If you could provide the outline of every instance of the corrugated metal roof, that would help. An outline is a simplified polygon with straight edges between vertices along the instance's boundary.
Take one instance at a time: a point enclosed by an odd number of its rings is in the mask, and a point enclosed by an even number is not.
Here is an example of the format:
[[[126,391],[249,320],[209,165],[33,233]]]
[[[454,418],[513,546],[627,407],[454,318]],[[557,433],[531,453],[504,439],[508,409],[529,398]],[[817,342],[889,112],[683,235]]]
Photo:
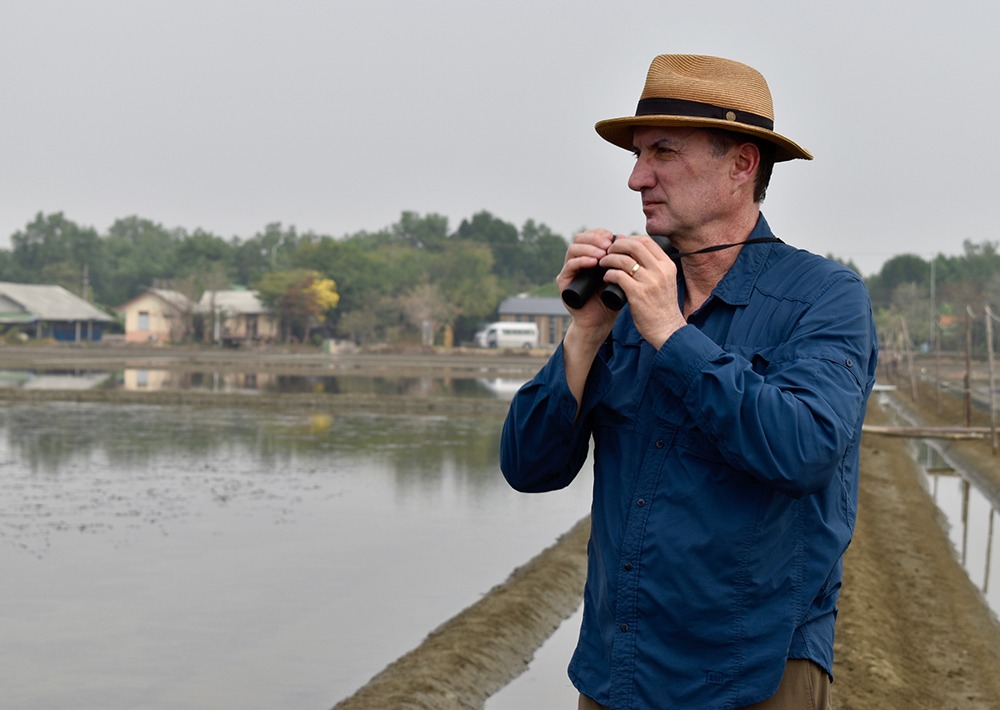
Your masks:
[[[29,314],[39,321],[88,321],[111,322],[112,318],[87,301],[75,295],[59,285],[41,285],[0,282],[0,296],[20,308],[22,313],[9,313],[10,318],[6,322],[24,322],[24,313]]]
[[[552,297],[513,296],[506,299],[501,303],[498,309],[498,315],[562,316],[568,314],[560,298]]]
[[[213,304],[213,293],[214,295],[214,306],[217,311],[232,314],[256,314],[269,313],[270,309],[263,305],[254,291],[244,290],[206,291],[202,296],[199,302],[199,308],[204,311],[211,311]]]

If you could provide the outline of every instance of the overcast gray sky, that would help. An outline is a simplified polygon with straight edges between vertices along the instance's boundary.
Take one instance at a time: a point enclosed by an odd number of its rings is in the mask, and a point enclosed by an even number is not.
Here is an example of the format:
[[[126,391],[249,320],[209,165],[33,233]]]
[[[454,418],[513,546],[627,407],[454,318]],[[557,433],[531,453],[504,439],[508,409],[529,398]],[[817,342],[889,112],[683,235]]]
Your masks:
[[[371,0],[0,0],[0,247],[39,212],[62,212],[72,221],[104,231],[118,218],[136,214],[168,226],[248,238],[273,221],[333,237],[388,226],[405,210],[446,214],[452,228],[482,209],[519,226],[529,217],[568,237],[583,225],[636,233],[644,226],[638,197],[626,187],[632,155],[603,142],[592,129],[596,120],[632,114],[650,61],[658,53],[688,52],[727,56],[757,67],[771,84],[777,130],[814,152],[815,161],[778,164],[763,210],[777,234],[798,247],[854,260],[867,275],[898,253],[961,254],[963,240],[996,241],[999,140],[1000,4],[991,1],[845,0],[823,4],[789,0],[767,2],[575,1]]]

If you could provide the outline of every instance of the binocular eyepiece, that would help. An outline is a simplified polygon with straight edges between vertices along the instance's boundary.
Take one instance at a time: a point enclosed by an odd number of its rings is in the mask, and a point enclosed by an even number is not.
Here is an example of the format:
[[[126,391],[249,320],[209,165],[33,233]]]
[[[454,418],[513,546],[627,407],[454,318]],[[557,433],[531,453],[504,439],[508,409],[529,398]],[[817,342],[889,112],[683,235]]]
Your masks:
[[[597,266],[581,270],[561,293],[561,297],[566,305],[573,309],[580,309],[596,292],[600,291],[600,297],[605,306],[612,310],[621,310],[627,302],[627,297],[622,288],[616,284],[604,282],[604,275],[608,269]],[[670,257],[676,260],[677,256],[677,250],[671,246],[670,240],[666,237],[656,236],[654,240]],[[613,243],[617,237],[612,238]]]

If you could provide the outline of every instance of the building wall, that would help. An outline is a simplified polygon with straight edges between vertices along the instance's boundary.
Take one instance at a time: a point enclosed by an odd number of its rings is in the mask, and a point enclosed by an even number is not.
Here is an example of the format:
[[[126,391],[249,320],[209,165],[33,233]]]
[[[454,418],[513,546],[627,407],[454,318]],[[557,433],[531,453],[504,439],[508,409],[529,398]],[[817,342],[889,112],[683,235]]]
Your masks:
[[[554,347],[560,343],[569,325],[571,319],[568,313],[559,315],[526,314],[509,313],[499,316],[499,320],[503,322],[533,322],[537,325],[539,332],[539,344],[544,347]]]
[[[169,307],[160,298],[148,293],[135,298],[122,309],[125,317],[125,342],[138,342],[147,343],[151,342],[166,343],[183,337],[184,325],[182,321],[182,314],[177,313],[175,309]],[[144,319],[142,314],[146,314]]]
[[[277,319],[269,314],[263,313],[259,314],[223,314],[219,331],[221,339],[229,340],[277,341],[279,334],[279,325]]]

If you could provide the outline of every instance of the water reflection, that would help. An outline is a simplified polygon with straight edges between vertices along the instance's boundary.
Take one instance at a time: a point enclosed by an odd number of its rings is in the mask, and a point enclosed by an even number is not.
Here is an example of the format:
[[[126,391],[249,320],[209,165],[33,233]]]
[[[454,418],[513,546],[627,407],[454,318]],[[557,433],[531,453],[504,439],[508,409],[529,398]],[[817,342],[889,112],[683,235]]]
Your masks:
[[[944,515],[948,524],[948,535],[960,561],[972,581],[983,594],[989,606],[996,614],[1000,615],[1000,589],[994,579],[991,589],[991,575],[1000,563],[1000,541],[995,544],[997,509],[988,499],[946,460],[938,446],[928,441],[920,441],[917,446],[917,458],[926,477],[925,481],[935,502]]]
[[[340,416],[309,411],[297,413],[233,409],[199,412],[191,407],[78,403],[24,404],[0,410],[0,430],[5,458],[25,466],[31,473],[70,477],[87,468],[87,462],[100,461],[117,468],[144,469],[160,458],[182,456],[189,461],[209,461],[237,454],[270,469],[291,464],[300,456],[317,457],[333,452],[363,452],[394,472],[402,480],[411,482],[415,475],[436,479],[447,469],[477,470],[496,465],[498,445],[497,417],[449,416],[364,415]]]
[[[53,371],[38,372],[23,370],[0,370],[0,388],[38,390],[80,390],[91,389],[104,386],[113,379],[112,374],[107,372]]]
[[[79,390],[99,388],[141,392],[172,391],[200,391],[217,393],[318,394],[355,394],[405,396],[511,397],[524,380],[502,378],[404,377],[383,377],[340,375],[292,375],[267,372],[219,371],[210,370],[200,371],[148,368],[126,368],[115,372],[67,371],[63,372],[16,370],[0,371],[0,388],[46,389],[53,390]]]
[[[500,415],[437,416],[299,413],[282,410],[50,402],[10,405],[0,411],[0,562],[4,572],[4,604],[0,606],[0,686],[5,706],[23,708],[218,708],[329,707],[415,645],[431,630],[474,601],[579,520],[589,509],[590,481],[585,478],[556,495],[528,496],[510,491],[497,471]]]

